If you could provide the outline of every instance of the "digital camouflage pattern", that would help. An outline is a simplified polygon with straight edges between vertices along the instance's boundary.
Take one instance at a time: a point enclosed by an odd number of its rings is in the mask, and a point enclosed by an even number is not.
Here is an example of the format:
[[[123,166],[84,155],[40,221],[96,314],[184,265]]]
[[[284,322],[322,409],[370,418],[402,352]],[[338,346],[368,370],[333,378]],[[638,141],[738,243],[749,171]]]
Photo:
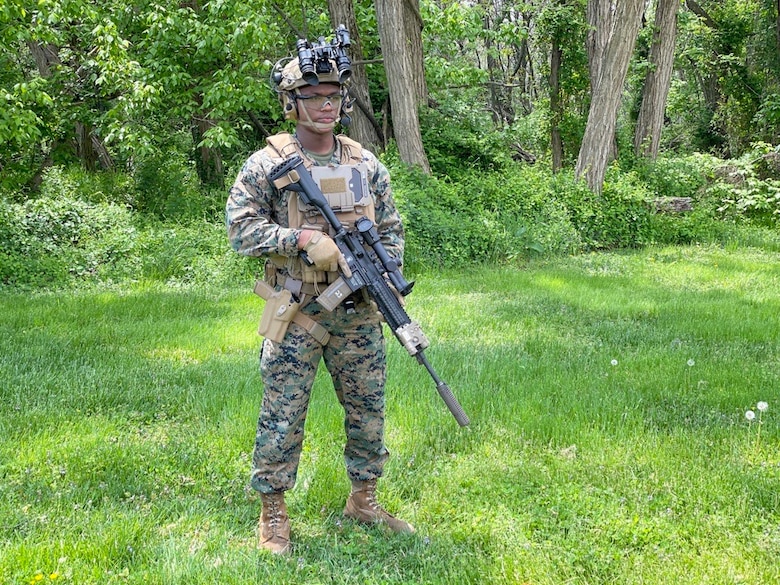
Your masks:
[[[324,348],[296,324],[292,324],[281,344],[265,339],[261,352],[261,375],[264,388],[263,401],[257,429],[251,480],[252,487],[263,493],[289,490],[294,486],[304,434],[304,423],[318,364],[323,359],[332,379],[337,396],[345,411],[346,444],[344,454],[347,472],[351,480],[365,480],[379,478],[389,454],[384,444],[384,389],[386,377],[385,356],[385,343],[378,314],[369,304],[358,303],[354,314],[348,314],[342,304],[329,314],[316,303],[311,303],[302,310],[331,332],[331,339]]]
[[[324,348],[302,328],[292,322],[282,342],[263,341],[260,362],[264,394],[258,423],[251,480],[252,487],[263,494],[291,489],[295,482],[304,433],[304,425],[311,390],[319,363],[322,359],[331,375],[337,396],[345,411],[346,444],[344,454],[348,474],[351,480],[378,479],[389,454],[384,444],[384,389],[386,377],[385,341],[376,308],[365,302],[357,302],[354,314],[348,314],[343,305],[330,313],[313,301],[300,310],[327,328],[332,337]],[[268,171],[284,160],[271,146],[252,154],[241,170],[230,192],[226,207],[226,225],[231,246],[239,253],[264,259],[274,258],[281,274],[297,275],[302,268],[297,242],[301,230],[289,226],[288,209],[290,197],[298,197],[294,192],[276,190],[266,179]],[[374,199],[377,229],[389,254],[402,261],[404,234],[401,221],[393,200],[388,171],[371,152],[361,148],[360,159],[367,166],[369,189]],[[329,163],[340,164],[343,147],[339,141]]]

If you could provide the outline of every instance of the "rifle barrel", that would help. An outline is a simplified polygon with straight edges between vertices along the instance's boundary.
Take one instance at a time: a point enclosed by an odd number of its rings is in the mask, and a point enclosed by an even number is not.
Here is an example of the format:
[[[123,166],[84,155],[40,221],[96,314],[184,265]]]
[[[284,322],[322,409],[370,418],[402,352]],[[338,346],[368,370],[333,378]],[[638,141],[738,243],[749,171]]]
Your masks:
[[[461,427],[469,425],[470,421],[467,415],[447,384],[440,378],[425,356],[421,349],[415,356],[419,362],[426,368],[436,384],[437,390],[451,413]]]

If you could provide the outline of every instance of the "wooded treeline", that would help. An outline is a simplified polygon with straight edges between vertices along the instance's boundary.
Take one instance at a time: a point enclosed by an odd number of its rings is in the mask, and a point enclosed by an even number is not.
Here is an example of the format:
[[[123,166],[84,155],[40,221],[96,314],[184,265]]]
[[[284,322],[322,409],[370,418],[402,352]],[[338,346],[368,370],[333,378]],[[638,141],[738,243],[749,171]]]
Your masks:
[[[626,154],[653,159],[662,151],[712,153],[725,158],[740,156],[756,141],[777,144],[780,133],[780,2],[773,0],[537,0],[526,1],[344,0],[311,1],[163,0],[144,2],[125,0],[5,0],[0,11],[0,188],[19,200],[34,194],[46,167],[79,162],[85,169],[112,169],[136,175],[178,156],[193,162],[201,185],[221,186],[242,159],[284,125],[268,76],[276,59],[290,54],[298,38],[328,37],[338,23],[346,24],[352,38],[354,121],[348,133],[371,148],[382,150],[394,141],[401,159],[430,173],[426,139],[436,135],[424,111],[431,109],[453,130],[469,133],[497,132],[519,160],[547,159],[555,170],[572,166],[594,193],[600,191],[609,162]]]

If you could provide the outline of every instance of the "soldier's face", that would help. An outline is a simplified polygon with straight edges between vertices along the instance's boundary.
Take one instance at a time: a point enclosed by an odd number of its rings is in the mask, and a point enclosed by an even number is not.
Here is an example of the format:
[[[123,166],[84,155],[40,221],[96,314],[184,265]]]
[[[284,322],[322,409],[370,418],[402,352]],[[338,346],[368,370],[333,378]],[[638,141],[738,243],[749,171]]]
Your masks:
[[[298,119],[310,121],[318,125],[335,125],[338,121],[342,98],[339,85],[331,83],[323,83],[316,86],[306,86],[300,89],[296,101],[299,105],[299,112]]]

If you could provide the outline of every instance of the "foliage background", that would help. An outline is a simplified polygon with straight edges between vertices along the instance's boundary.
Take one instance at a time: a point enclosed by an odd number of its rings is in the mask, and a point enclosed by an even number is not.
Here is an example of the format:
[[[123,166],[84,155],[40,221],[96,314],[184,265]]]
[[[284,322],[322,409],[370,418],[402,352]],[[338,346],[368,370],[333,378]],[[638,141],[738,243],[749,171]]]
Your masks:
[[[748,226],[755,238],[773,242],[780,215],[780,155],[775,144],[780,126],[780,60],[775,50],[776,5],[762,0],[717,2],[704,1],[697,5],[706,18],[690,9],[680,11],[675,70],[659,160],[649,161],[633,155],[632,131],[646,70],[651,27],[643,29],[632,65],[616,137],[617,153],[600,196],[592,195],[573,179],[571,168],[587,117],[588,95],[585,2],[533,0],[523,5],[425,1],[421,2],[429,101],[420,111],[424,145],[432,170],[430,177],[403,166],[391,138],[381,156],[392,172],[397,202],[408,227],[407,270],[485,263],[518,263],[532,257],[668,243],[727,242],[737,237],[734,227]],[[312,38],[333,29],[322,1],[291,5],[230,0],[180,3],[169,0],[130,5],[123,0],[44,0],[33,6],[24,0],[8,0],[0,15],[0,287],[49,287],[155,279],[170,282],[248,277],[259,270],[256,262],[232,257],[220,228],[226,190],[248,153],[262,146],[265,136],[284,127],[276,98],[267,80],[274,61],[289,52],[299,34]],[[387,96],[373,4],[359,1],[355,4],[376,118],[388,128]],[[550,45],[554,37],[565,46],[560,79],[562,111],[558,123],[564,146],[564,169],[551,173],[549,137],[553,119],[548,82]],[[691,198],[691,213],[658,213],[659,200]],[[517,156],[519,148],[533,156],[534,163]],[[501,103],[499,87],[508,92]]]

